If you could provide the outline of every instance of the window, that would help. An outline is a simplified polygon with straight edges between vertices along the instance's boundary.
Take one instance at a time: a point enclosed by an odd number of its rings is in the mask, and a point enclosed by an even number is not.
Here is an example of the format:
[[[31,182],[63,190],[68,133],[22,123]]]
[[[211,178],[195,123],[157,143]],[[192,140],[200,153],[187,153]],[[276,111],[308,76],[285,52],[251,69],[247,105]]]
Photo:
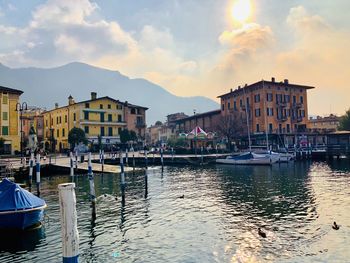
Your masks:
[[[224,111],[224,104],[222,104],[222,111]]]
[[[293,96],[293,102],[295,105],[296,101],[296,96]]]
[[[84,112],[84,118],[85,120],[89,120],[89,112],[85,111]]]
[[[8,104],[8,96],[4,94],[3,97],[3,104]]]
[[[267,93],[266,96],[267,94],[266,99],[268,101],[273,101],[273,94],[271,93]]]
[[[290,133],[290,124],[288,124],[286,125],[287,129],[287,133]]]
[[[73,116],[73,120],[76,121],[76,113],[74,113]]]
[[[62,137],[65,137],[65,129],[63,127],[62,132]]]
[[[123,129],[119,127],[118,130],[118,134],[120,134],[122,130]]]
[[[240,107],[242,107],[243,103],[241,98],[240,101]]]
[[[108,114],[108,122],[112,122],[112,114]]]
[[[104,122],[105,121],[104,117],[104,113],[100,113],[100,122]]]
[[[68,119],[67,115],[65,115],[65,123],[67,123]]]
[[[282,124],[279,124],[279,133],[282,133]]]
[[[256,132],[260,132],[260,125],[258,124],[256,124]]]
[[[87,134],[89,134],[89,126],[85,126],[84,128],[84,132]]]
[[[269,125],[269,132],[271,133],[273,130],[273,124],[271,122]]]
[[[90,108],[90,104],[89,103],[85,103],[85,108]]]
[[[59,120],[60,125],[62,122],[62,117],[60,115]]]
[[[254,97],[254,101],[255,103],[260,102],[260,94],[256,94]]]
[[[56,120],[56,124],[59,124],[59,117],[57,115]]]
[[[259,109],[255,109],[255,117],[260,117],[261,116],[260,107]]]
[[[228,111],[230,108],[230,102],[228,102]]]
[[[59,129],[57,129],[56,134],[57,139],[59,136]]]
[[[9,135],[8,128],[8,126],[2,126],[2,135]]]
[[[300,103],[303,104],[305,102],[303,100],[303,96],[300,96]]]
[[[290,95],[284,95],[284,101],[287,103],[291,102],[290,101]]]
[[[267,108],[267,116],[273,116],[273,108]]]
[[[2,120],[5,120],[3,121],[8,120],[8,112],[3,112]]]
[[[131,114],[136,114],[136,112],[134,108],[131,109]]]
[[[234,110],[237,110],[236,101],[234,101]]]
[[[108,127],[108,136],[113,136],[113,128],[112,127]]]
[[[101,136],[105,136],[105,127],[101,126],[103,127],[100,127],[100,134]]]
[[[108,109],[111,109],[111,104],[108,104]]]
[[[103,109],[103,104],[100,104],[100,109]]]
[[[119,115],[118,113],[118,122],[122,122],[122,115]]]

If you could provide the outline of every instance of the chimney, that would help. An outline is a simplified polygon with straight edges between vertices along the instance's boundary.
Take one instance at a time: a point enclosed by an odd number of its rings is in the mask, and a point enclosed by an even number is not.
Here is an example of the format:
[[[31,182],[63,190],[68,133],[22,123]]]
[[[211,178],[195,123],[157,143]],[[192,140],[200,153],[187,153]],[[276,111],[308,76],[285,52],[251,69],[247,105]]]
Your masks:
[[[238,86],[238,89],[242,88],[240,87],[242,86]]]
[[[72,105],[76,103],[75,102],[72,96],[70,95],[68,98],[68,105]]]
[[[91,100],[96,100],[97,98],[97,93],[95,92],[91,92]]]
[[[289,84],[289,83],[288,79],[284,79],[284,84]]]
[[[125,106],[128,106],[128,101],[125,101]]]
[[[59,104],[57,103],[55,103],[55,108],[56,110],[59,106]]]
[[[233,90],[232,91],[232,87],[230,90],[231,94]]]
[[[274,84],[275,82],[275,78],[273,77],[272,76],[271,80]]]

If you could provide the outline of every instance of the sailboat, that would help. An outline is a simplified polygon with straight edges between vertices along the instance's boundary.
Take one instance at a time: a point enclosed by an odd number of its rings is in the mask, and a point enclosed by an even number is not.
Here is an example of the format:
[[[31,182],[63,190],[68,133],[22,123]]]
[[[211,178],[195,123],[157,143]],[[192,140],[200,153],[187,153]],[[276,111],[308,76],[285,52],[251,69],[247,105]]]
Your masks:
[[[249,146],[249,152],[245,152],[238,155],[232,155],[228,156],[224,159],[216,159],[216,163],[223,164],[244,165],[270,165],[277,162],[279,160],[276,158],[271,154],[259,154],[252,152],[251,145],[250,131],[249,122],[249,118],[248,114],[247,109],[249,106],[247,99],[246,99],[244,95],[245,103],[246,103],[245,111],[247,126],[247,130]],[[245,91],[243,87],[243,90],[245,96]]]

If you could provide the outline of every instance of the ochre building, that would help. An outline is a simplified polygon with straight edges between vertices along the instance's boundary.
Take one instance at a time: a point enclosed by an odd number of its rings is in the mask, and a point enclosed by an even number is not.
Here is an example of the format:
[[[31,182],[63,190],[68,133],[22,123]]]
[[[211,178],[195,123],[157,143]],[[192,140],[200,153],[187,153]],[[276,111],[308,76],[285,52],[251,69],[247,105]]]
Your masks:
[[[20,126],[19,113],[16,109],[20,96],[24,92],[19,90],[0,86],[0,103],[1,101],[0,110],[0,136],[4,141],[4,146],[2,150],[1,148],[2,153],[12,153],[12,154],[16,151],[20,151]]]
[[[252,134],[264,133],[267,129],[268,133],[279,134],[286,134],[305,131],[307,127],[308,121],[307,91],[315,87],[291,83],[286,79],[281,82],[276,82],[273,77],[270,81],[264,80],[232,90],[228,93],[218,96],[221,100],[221,115],[227,115],[241,113],[249,115],[248,124]],[[248,125],[245,117],[245,125]]]

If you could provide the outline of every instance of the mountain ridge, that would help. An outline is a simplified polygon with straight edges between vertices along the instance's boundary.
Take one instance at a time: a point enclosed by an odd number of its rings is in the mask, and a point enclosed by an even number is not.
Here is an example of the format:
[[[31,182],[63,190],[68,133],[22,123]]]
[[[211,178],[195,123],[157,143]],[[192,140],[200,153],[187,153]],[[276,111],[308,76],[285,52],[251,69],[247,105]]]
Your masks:
[[[123,101],[128,101],[133,104],[148,107],[149,109],[146,114],[147,125],[153,124],[156,120],[164,121],[166,116],[171,113],[182,112],[191,115],[194,109],[199,113],[217,109],[219,108],[219,104],[208,98],[201,96],[183,97],[172,94],[164,88],[145,79],[141,78],[130,78],[117,71],[101,68],[80,62],[73,62],[56,67],[48,68],[27,67],[25,68],[11,68],[6,66],[0,62],[0,86],[6,86],[24,91],[21,100],[26,101],[28,105],[35,106],[44,107],[49,110],[53,108],[55,103],[62,105],[66,105],[68,101],[68,96],[72,95],[76,101],[81,101],[89,99],[91,91],[97,92],[98,97],[107,96]]]

